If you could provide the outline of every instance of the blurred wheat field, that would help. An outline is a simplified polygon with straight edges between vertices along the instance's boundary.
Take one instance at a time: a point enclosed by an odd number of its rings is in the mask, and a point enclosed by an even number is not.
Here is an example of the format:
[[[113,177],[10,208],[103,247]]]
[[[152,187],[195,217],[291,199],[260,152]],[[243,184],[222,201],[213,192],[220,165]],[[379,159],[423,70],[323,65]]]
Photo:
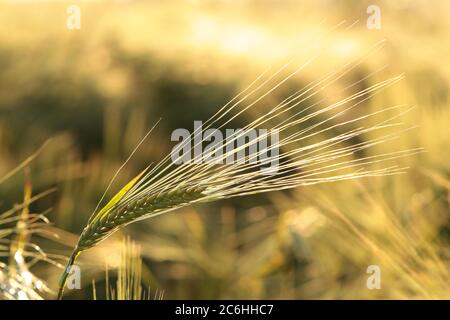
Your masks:
[[[81,30],[66,29],[67,8],[72,2],[36,1],[0,1],[0,179],[36,150],[48,139],[52,139],[29,165],[33,195],[54,188],[54,192],[30,205],[30,213],[45,213],[54,226],[45,228],[60,237],[55,241],[40,236],[33,240],[48,253],[67,256],[114,173],[157,119],[163,118],[148,142],[130,161],[114,184],[115,191],[149,163],[159,161],[171,149],[170,132],[175,128],[191,128],[193,120],[206,119],[268,67],[282,64],[289,60],[304,61],[321,52],[313,64],[288,84],[301,86],[365,53],[377,42],[385,40],[384,48],[368,55],[348,76],[334,83],[321,96],[325,103],[346,94],[343,89],[357,80],[359,91],[389,77],[404,74],[404,79],[364,103],[364,112],[399,104],[415,106],[400,119],[408,126],[418,126],[396,139],[378,146],[376,151],[388,152],[420,146],[426,151],[398,161],[400,165],[409,167],[406,174],[318,185],[183,208],[175,212],[128,226],[81,257],[82,272],[82,290],[67,291],[66,298],[93,299],[93,279],[97,299],[105,299],[105,266],[119,278],[121,258],[118,246],[126,234],[141,247],[142,267],[139,272],[143,288],[163,290],[165,298],[230,299],[419,299],[450,298],[449,268],[450,214],[450,166],[446,155],[450,149],[449,62],[450,2],[411,1],[377,1],[381,9],[381,30],[368,30],[366,25],[368,1],[312,1],[305,3],[298,1],[78,1],[81,11]],[[0,185],[0,213],[22,202],[26,176],[20,171]],[[33,273],[55,291],[62,269],[42,262],[33,265]],[[381,290],[367,290],[368,265],[379,265],[382,273]],[[266,105],[277,104],[281,97],[274,95],[267,98]],[[2,251],[0,262],[7,264],[10,253]],[[256,117],[266,111],[257,109],[252,116]]]

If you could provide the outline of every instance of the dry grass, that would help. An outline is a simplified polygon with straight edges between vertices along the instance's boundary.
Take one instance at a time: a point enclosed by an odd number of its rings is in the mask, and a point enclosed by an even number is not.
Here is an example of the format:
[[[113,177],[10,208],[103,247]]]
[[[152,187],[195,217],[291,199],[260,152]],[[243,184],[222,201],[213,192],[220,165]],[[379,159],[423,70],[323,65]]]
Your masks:
[[[130,300],[163,299],[164,294],[163,291],[155,290],[153,297],[150,288],[146,289],[142,287],[142,264],[140,247],[137,245],[127,237],[121,241],[120,260],[120,264],[117,269],[117,279],[115,285],[110,285],[110,272],[107,265],[106,267],[105,284],[105,300]],[[94,279],[93,282],[93,299],[97,301],[97,289]]]

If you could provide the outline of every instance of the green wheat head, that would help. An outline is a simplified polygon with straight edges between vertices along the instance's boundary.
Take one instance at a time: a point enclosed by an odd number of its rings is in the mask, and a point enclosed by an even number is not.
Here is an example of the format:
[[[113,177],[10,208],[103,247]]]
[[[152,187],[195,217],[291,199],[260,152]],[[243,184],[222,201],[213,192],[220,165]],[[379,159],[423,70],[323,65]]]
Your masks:
[[[356,60],[293,93],[261,116],[251,121],[242,128],[242,136],[248,129],[265,128],[277,129],[280,134],[280,164],[275,175],[262,175],[259,164],[252,161],[222,165],[211,163],[188,163],[177,165],[167,156],[156,165],[143,171],[125,186],[99,211],[91,216],[79,239],[61,279],[58,298],[62,298],[64,287],[70,268],[80,253],[94,246],[123,226],[139,220],[156,216],[194,203],[213,201],[220,199],[288,189],[320,183],[353,179],[371,176],[382,176],[401,173],[406,169],[389,162],[416,153],[421,149],[381,153],[359,157],[367,149],[382,145],[387,141],[397,138],[399,131],[388,131],[401,125],[396,120],[410,109],[403,110],[404,106],[393,106],[357,117],[349,113],[368,99],[400,80],[401,76],[385,80],[319,108],[313,98],[320,94],[326,94],[326,88],[354,68],[361,60]],[[216,112],[205,124],[203,129],[222,128],[251,108],[301,70],[305,65],[279,80],[285,66],[269,77],[260,76],[245,89]],[[223,153],[222,159],[232,156],[243,148],[267,138],[270,133],[259,136],[246,144]],[[363,121],[370,120],[373,124],[375,119],[388,114],[383,120],[369,126]],[[381,168],[371,169],[372,164],[381,164]],[[248,157],[258,157],[262,151]],[[369,139],[359,138],[364,135],[369,135]],[[236,135],[235,140],[243,137]],[[340,133],[335,133],[338,128]]]

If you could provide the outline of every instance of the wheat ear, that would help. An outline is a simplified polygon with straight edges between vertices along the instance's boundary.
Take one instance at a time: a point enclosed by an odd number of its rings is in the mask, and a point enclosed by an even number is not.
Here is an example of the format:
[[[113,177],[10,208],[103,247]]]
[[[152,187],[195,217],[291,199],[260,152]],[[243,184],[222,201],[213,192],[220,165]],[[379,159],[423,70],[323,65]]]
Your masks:
[[[176,166],[168,155],[150,170],[145,170],[120,190],[102,210],[92,215],[81,235],[78,243],[61,278],[58,298],[62,298],[65,283],[69,272],[79,253],[92,247],[113,233],[120,227],[139,220],[155,216],[194,203],[298,187],[319,183],[352,179],[371,176],[383,176],[405,172],[405,168],[399,167],[395,164],[387,165],[390,161],[419,152],[420,149],[405,150],[378,154],[355,159],[356,154],[384,143],[398,136],[399,132],[385,133],[389,129],[398,127],[401,123],[395,122],[406,110],[368,127],[362,121],[400,109],[404,106],[393,106],[357,117],[347,114],[354,109],[382,90],[400,80],[401,76],[382,81],[317,110],[315,108],[322,100],[314,99],[333,83],[355,68],[363,59],[359,59],[331,72],[292,94],[275,106],[268,112],[244,126],[242,131],[233,138],[235,142],[244,136],[247,130],[268,126],[279,131],[282,138],[279,142],[279,147],[282,152],[279,157],[280,164],[277,173],[273,175],[261,175],[260,164],[251,161],[259,158],[264,150],[248,156],[248,163],[237,162],[229,165],[218,165],[214,163],[186,163]],[[223,107],[205,123],[206,129],[215,125],[220,129],[249,109],[257,105],[259,101],[278,88],[307,65],[307,63],[280,80],[276,80],[286,65],[265,80],[262,75]],[[224,152],[219,160],[224,160],[249,146],[269,137],[269,131],[267,133],[252,139],[245,144]],[[356,143],[351,141],[364,135],[382,132],[378,137]],[[350,125],[356,127],[338,134],[333,134],[333,130],[346,128]],[[381,163],[384,167],[380,169],[367,168],[374,163]],[[330,134],[330,138],[321,138],[325,134]],[[361,80],[354,83],[349,87],[355,86]],[[211,156],[212,151],[203,156]]]
[[[194,202],[205,197],[203,193],[205,188],[199,187],[193,188],[182,188],[158,195],[151,195],[132,201],[121,207],[114,206],[112,202],[110,209],[102,211],[95,217],[90,222],[83,231],[80,237],[77,245],[69,259],[67,266],[60,281],[58,299],[62,298],[64,287],[71,268],[79,254],[83,251],[92,247],[118,229],[119,227],[140,219],[150,212],[157,213],[162,213],[162,211],[169,211]],[[121,191],[126,190],[140,178],[141,174],[136,178]]]

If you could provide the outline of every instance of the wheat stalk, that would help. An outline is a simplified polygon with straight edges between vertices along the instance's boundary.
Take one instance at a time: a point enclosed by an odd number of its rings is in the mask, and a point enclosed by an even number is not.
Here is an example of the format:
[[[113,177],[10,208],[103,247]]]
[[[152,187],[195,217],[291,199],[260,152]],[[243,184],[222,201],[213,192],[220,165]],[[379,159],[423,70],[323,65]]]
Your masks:
[[[150,288],[149,286],[146,291],[141,284],[142,278],[142,263],[140,246],[136,245],[134,241],[127,237],[122,240],[121,251],[120,264],[117,271],[117,278],[115,286],[110,287],[109,282],[110,282],[109,275],[108,265],[106,266],[105,275],[106,286],[105,290],[106,296],[106,300],[148,300],[152,299]],[[153,298],[156,300],[162,300],[164,295],[163,291],[156,289]],[[93,295],[95,301],[96,299],[96,287],[94,279],[93,281]]]
[[[356,108],[382,90],[400,80],[402,76],[394,77],[378,83],[319,109],[315,110],[322,100],[312,102],[314,98],[361,63],[362,59],[358,59],[343,66],[293,93],[266,113],[244,126],[242,132],[233,138],[235,142],[244,136],[247,130],[264,126],[268,126],[279,131],[283,136],[279,143],[282,152],[278,172],[273,175],[261,175],[259,164],[251,160],[259,157],[264,150],[249,155],[246,163],[235,163],[228,165],[219,165],[212,163],[188,163],[176,166],[168,156],[151,169],[146,169],[119,191],[103,209],[93,214],[84,230],[61,278],[58,298],[62,298],[65,282],[71,266],[81,252],[94,246],[123,226],[136,221],[158,215],[193,203],[212,201],[219,199],[291,188],[319,183],[352,179],[370,176],[381,176],[401,173],[405,170],[396,165],[384,165],[390,161],[416,153],[419,149],[390,152],[354,159],[355,154],[381,144],[398,136],[399,130],[389,134],[384,131],[403,125],[394,121],[409,109],[400,112],[370,127],[365,127],[361,121],[394,111],[401,110],[406,106],[394,106],[358,117],[345,118],[349,111]],[[266,79],[264,73],[239,94],[224,106],[205,123],[204,130],[216,126],[220,129],[251,108],[307,66],[308,62],[280,80],[275,81],[287,66],[284,66]],[[269,132],[257,137],[240,147],[235,147],[221,155],[220,160],[224,160],[255,143],[268,138]],[[351,139],[376,132],[385,132],[376,137],[363,142],[353,143]],[[344,128],[350,125],[359,125],[355,128],[325,139],[320,139],[322,135]],[[370,169],[366,167],[379,162],[385,166],[380,169]],[[305,103],[309,106],[300,109]],[[212,152],[203,156],[211,156]],[[309,142],[315,139],[319,142]],[[355,86],[359,81],[350,86]]]

